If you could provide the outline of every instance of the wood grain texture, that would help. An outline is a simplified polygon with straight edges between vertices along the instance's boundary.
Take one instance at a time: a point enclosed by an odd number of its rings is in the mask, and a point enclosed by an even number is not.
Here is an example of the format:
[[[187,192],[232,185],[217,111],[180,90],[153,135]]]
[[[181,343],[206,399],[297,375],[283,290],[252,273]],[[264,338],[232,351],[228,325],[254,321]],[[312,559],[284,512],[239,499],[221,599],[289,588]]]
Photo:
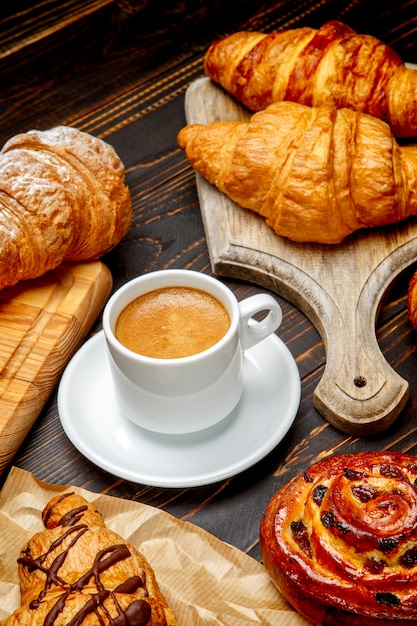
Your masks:
[[[396,276],[414,261],[417,235],[417,221],[413,219],[391,227],[358,232],[337,246],[296,243],[275,234],[258,215],[241,208],[197,174],[196,180],[213,271],[218,274],[250,280],[274,290],[297,305],[314,323],[324,342],[326,351],[326,366],[322,377],[314,392],[314,405],[328,421],[343,432],[362,436],[381,431],[391,425],[401,412],[408,398],[409,385],[387,362],[380,349],[375,334],[375,320],[384,294]],[[186,115],[188,123],[206,123],[218,120],[247,120],[250,114],[207,78],[200,78],[189,87],[186,98]]]
[[[0,298],[0,473],[21,443],[38,416],[68,361],[80,344],[96,319],[110,292],[112,281],[109,271],[101,262],[63,264],[55,270],[38,279],[27,281],[1,291]]]

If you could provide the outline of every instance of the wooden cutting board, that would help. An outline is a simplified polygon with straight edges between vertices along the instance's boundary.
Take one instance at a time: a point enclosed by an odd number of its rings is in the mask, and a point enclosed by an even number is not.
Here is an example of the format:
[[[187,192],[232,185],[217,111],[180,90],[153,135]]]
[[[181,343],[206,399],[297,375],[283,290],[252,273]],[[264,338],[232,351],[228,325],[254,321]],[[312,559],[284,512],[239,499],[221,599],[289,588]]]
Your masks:
[[[4,470],[38,416],[67,363],[79,346],[98,316],[108,297],[112,286],[112,277],[107,267],[100,261],[85,263],[66,263],[42,277],[29,281],[24,281],[13,287],[0,290],[0,473]]]
[[[399,225],[357,233],[340,245],[299,244],[278,236],[267,226],[262,217],[239,207],[197,174],[196,178],[202,214],[213,273],[247,280],[273,290],[293,303],[308,316],[322,337],[326,352],[326,366],[321,379],[314,392],[314,405],[329,423],[349,434],[364,436],[379,432],[394,422],[408,400],[409,384],[393,370],[380,351],[375,334],[375,322],[382,297],[395,277],[417,259],[417,222],[414,218]],[[191,84],[186,93],[185,109],[188,123],[206,123],[218,120],[247,120],[250,114],[205,76]]]

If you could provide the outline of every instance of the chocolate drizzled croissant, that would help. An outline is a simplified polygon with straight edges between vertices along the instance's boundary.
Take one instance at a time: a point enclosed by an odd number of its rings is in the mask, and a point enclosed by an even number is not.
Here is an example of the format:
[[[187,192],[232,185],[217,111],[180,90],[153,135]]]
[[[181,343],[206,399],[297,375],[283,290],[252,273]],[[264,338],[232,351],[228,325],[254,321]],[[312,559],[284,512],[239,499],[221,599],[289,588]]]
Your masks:
[[[72,127],[59,126],[45,131],[34,130],[16,135],[7,141],[0,153],[0,289],[13,285],[21,280],[35,278],[58,266],[63,261],[83,261],[98,258],[113,248],[122,238],[130,228],[132,211],[130,193],[124,179],[124,166],[112,146],[98,138]]]
[[[194,169],[240,206],[260,214],[277,234],[295,241],[336,244],[358,229],[382,226],[398,222],[417,213],[417,146],[399,146],[386,123],[369,115],[348,109],[337,109],[331,105],[311,107],[291,102],[278,102],[253,115],[249,122],[218,121],[207,124],[190,124],[179,131],[178,142]]]
[[[18,570],[21,593],[21,606],[11,616],[0,622],[2,626],[178,626],[174,613],[168,606],[158,586],[153,569],[142,554],[117,534],[106,528],[103,518],[93,505],[80,496],[72,492],[51,499],[41,515],[46,529],[34,535],[23,549],[18,560]]]
[[[347,107],[373,115],[389,123],[396,137],[417,136],[417,71],[407,68],[397,53],[374,37],[357,33],[348,26],[338,21],[329,21],[318,30],[304,27],[266,34],[258,32],[241,31],[214,42],[207,51],[204,64],[206,74],[252,111],[264,109],[271,103],[286,100],[312,106],[330,103],[340,108]]]
[[[417,459],[411,455],[389,452],[370,452],[329,457],[313,465],[281,488],[271,499],[266,508],[260,527],[260,544],[264,564],[273,581],[284,596],[300,613],[314,625],[345,626],[405,626],[417,623]]]

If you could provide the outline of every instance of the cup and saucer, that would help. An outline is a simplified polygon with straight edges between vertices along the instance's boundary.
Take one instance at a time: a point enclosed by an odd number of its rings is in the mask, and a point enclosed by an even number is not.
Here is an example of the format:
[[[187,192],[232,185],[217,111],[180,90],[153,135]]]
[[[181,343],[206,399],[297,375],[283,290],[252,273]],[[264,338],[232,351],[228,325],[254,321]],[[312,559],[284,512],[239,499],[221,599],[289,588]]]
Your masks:
[[[132,407],[142,406],[141,397],[146,404],[148,394],[126,381],[132,363],[124,362],[122,357],[130,357],[125,348],[109,343],[110,312],[116,307],[111,298],[103,314],[103,329],[86,342],[73,357],[65,369],[58,390],[58,411],[64,431],[74,446],[88,459],[102,469],[118,477],[137,483],[166,488],[183,488],[201,486],[224,480],[253,466],[273,450],[283,439],[293,424],[299,407],[301,394],[301,381],[295,360],[287,347],[277,335],[265,326],[262,337],[245,344],[244,331],[230,333],[238,334],[237,352],[243,355],[239,366],[242,390],[234,407],[212,425],[208,422],[192,432],[185,429],[181,432],[164,432],[164,427],[153,429],[146,426],[146,416],[127,415],[120,402],[120,387],[124,397],[127,383],[137,395],[130,398],[128,404]],[[185,409],[195,421],[210,404],[208,415],[216,408],[216,385],[212,383],[208,397],[203,388],[195,397],[201,399]],[[185,370],[185,385],[190,378],[190,373],[210,365],[209,371],[219,365],[217,352],[225,352],[229,341],[226,337],[225,344],[203,355],[201,365],[198,357],[190,362],[191,371]],[[156,274],[169,274],[170,280],[181,279],[183,273],[188,282],[198,273],[183,270],[167,270]],[[256,322],[251,324],[250,333],[259,333],[263,324]],[[196,285],[213,278],[198,274]],[[220,378],[229,384],[230,368]],[[144,360],[141,381],[146,375],[146,366],[151,365]],[[169,395],[173,398],[172,413],[175,414],[175,396]],[[220,296],[226,305],[227,297],[220,291]],[[177,373],[177,369],[168,363],[167,368]],[[125,372],[114,372],[125,367]],[[275,320],[273,328],[281,323]],[[267,308],[264,300],[261,309]],[[231,316],[239,317],[239,311]]]

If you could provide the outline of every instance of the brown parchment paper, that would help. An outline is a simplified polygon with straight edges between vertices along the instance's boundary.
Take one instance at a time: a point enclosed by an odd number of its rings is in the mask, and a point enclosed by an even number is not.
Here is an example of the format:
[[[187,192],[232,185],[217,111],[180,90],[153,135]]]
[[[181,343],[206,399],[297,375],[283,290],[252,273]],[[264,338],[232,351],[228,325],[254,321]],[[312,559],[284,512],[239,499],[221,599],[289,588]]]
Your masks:
[[[12,467],[0,495],[0,618],[5,618],[20,606],[20,594],[17,577],[17,559],[24,544],[34,533],[42,529],[41,512],[45,505],[54,495],[70,490],[79,493],[94,503],[103,515],[107,526],[125,538],[143,553],[155,571],[160,587],[182,626],[247,626],[254,625],[289,626],[305,626],[309,624],[289,606],[274,586],[262,565],[236,548],[224,543],[209,533],[190,523],[181,521],[154,507],[106,495],[93,493],[74,486],[58,486],[42,482],[26,471]]]

